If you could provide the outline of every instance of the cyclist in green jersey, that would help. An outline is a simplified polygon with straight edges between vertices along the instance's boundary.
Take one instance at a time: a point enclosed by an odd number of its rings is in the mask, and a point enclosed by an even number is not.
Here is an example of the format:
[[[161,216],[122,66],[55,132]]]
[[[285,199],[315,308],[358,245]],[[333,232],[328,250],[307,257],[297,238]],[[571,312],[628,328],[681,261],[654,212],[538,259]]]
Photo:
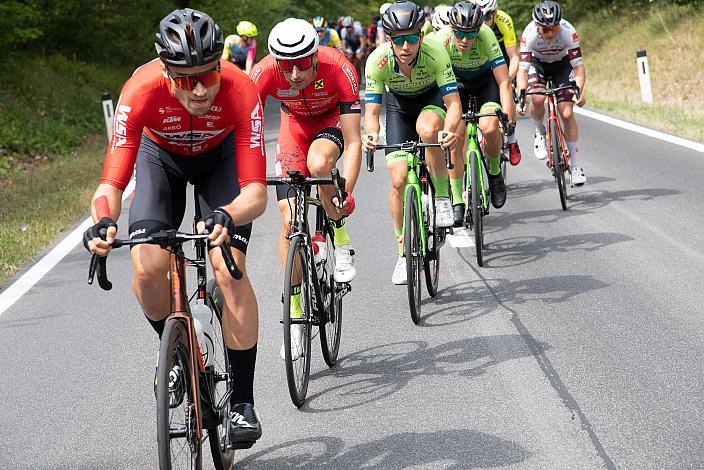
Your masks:
[[[425,19],[423,11],[414,3],[405,1],[392,4],[382,15],[382,26],[388,38],[387,42],[375,50],[369,57],[366,64],[366,85],[363,147],[367,150],[375,150],[380,127],[379,120],[382,104],[382,96],[386,87],[386,139],[388,143],[400,143],[420,139],[427,143],[440,143],[446,148],[452,148],[456,140],[455,131],[461,122],[461,106],[455,78],[448,54],[440,44],[429,41],[424,43],[421,29]],[[404,186],[406,177],[406,153],[387,151],[386,160],[392,182],[392,189],[389,196],[389,204],[399,248],[399,257],[392,278],[393,284],[406,284],[406,265],[403,253],[402,227]],[[450,227],[453,223],[452,211],[448,188],[448,175],[441,149],[427,149],[427,160],[435,190],[437,223],[438,227]]]
[[[470,95],[476,97],[480,112],[485,113],[497,109],[503,109],[509,116],[511,134],[515,128],[515,110],[507,66],[497,40],[491,29],[483,24],[483,14],[480,7],[473,3],[461,2],[454,5],[450,14],[451,29],[439,30],[432,38],[444,46],[450,57],[454,72],[461,86],[459,91],[464,112],[468,111],[468,100]],[[506,199],[506,190],[500,167],[500,153],[502,138],[498,120],[490,117],[480,118],[479,127],[483,135],[485,148],[484,154],[488,157],[489,167],[488,176],[492,205],[497,208],[503,207]],[[465,139],[458,139],[453,153],[454,169],[450,171],[450,181],[452,192],[454,220],[455,226],[462,226],[465,208],[462,197],[462,180],[464,169],[464,154],[467,143]],[[465,135],[464,123],[460,123],[457,135]]]

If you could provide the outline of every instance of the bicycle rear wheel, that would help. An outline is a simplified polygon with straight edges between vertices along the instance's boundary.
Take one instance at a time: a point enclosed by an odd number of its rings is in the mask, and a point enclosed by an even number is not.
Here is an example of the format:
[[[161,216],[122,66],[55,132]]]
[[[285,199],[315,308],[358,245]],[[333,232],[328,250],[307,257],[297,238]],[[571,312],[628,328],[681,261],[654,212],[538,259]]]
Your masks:
[[[160,470],[183,469],[200,470],[202,465],[202,446],[199,438],[200,426],[195,414],[195,403],[199,400],[198,373],[192,373],[192,363],[189,351],[189,338],[186,321],[182,320],[169,320],[166,324],[162,335],[156,377],[157,419],[157,436]],[[174,395],[182,398],[171,406],[170,401],[171,394],[169,389],[170,375],[176,384]]]
[[[291,242],[288,253],[285,274],[283,317],[283,328],[286,372],[288,387],[291,399],[294,405],[300,408],[305,402],[309,380],[311,353],[311,335],[313,308],[312,304],[313,288],[311,281],[312,276],[311,269],[315,269],[309,261],[307,247],[301,237],[295,237]],[[302,313],[302,318],[291,318],[291,298],[294,293],[294,276],[296,272],[300,272],[300,305]],[[294,334],[296,343],[292,344],[292,330]]]
[[[323,299],[326,314],[320,325],[320,337],[322,353],[326,363],[330,368],[335,365],[338,355],[341,337],[342,315],[342,295],[339,291],[339,286],[334,279],[335,262],[334,259],[334,235],[332,230],[329,226],[325,230],[325,234],[327,246],[327,257],[323,269],[323,279],[321,283],[321,288],[323,291]]]
[[[232,386],[232,379],[229,374],[229,362],[222,327],[222,316],[224,301],[222,294],[214,279],[209,279],[207,287],[207,291],[209,298],[209,305],[214,313],[213,322],[214,336],[213,341],[215,350],[213,356],[212,365],[207,367],[206,381],[209,392],[209,399],[217,412],[218,425],[207,428],[210,447],[213,460],[216,470],[231,470],[234,462],[234,450],[226,448],[226,439],[227,427],[220,424],[229,425],[230,400],[229,396]],[[228,418],[223,421],[222,417]]]
[[[420,229],[418,213],[418,201],[415,187],[410,186],[406,194],[405,205],[405,220],[404,247],[406,260],[407,276],[407,288],[412,321],[416,324],[420,322],[421,308],[421,287],[422,251]]]
[[[484,201],[480,194],[480,188],[484,182],[479,179],[484,177],[478,166],[482,164],[476,151],[471,151],[469,160],[471,176],[471,212],[472,216],[476,256],[477,262],[481,268],[483,265],[483,229]]]
[[[439,278],[441,236],[439,232],[444,229],[438,228],[436,223],[435,200],[434,194],[429,184],[427,187],[427,208],[423,205],[424,212],[423,217],[423,222],[425,226],[427,236],[426,240],[427,248],[426,254],[423,258],[426,286],[428,293],[431,297],[435,297],[437,293]]]
[[[565,179],[566,161],[563,153],[564,149],[563,149],[555,126],[551,126],[551,146],[554,176],[557,183],[561,206],[563,210],[567,210],[567,191]]]

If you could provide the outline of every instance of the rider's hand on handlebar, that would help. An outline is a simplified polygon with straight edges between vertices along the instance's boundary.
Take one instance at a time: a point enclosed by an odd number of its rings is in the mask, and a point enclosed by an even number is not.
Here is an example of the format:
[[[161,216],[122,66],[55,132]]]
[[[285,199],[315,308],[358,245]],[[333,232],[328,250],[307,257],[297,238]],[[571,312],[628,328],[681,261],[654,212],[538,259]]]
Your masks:
[[[378,142],[378,137],[379,139],[378,133],[371,133],[362,135],[362,145],[365,151],[374,151]]]
[[[352,194],[352,192],[346,189],[345,192],[344,199],[341,209],[339,206],[339,202],[337,196],[333,197],[332,201],[335,207],[340,215],[346,217],[350,215],[354,212],[356,205],[354,197]]]
[[[109,217],[103,217],[100,221],[87,229],[83,235],[83,244],[88,251],[102,257],[107,256],[111,249],[111,245],[116,236],[117,230],[117,226],[113,220]]]
[[[576,105],[580,107],[584,106],[585,102],[586,102],[584,94],[583,94],[580,89],[579,100],[576,99],[576,94],[573,98],[574,101]]]
[[[443,130],[438,133],[438,141],[442,146],[444,148],[451,148],[454,144],[456,140],[456,133]]]
[[[209,233],[210,246],[219,246],[224,243],[229,243],[231,236],[235,229],[233,221],[229,213],[224,208],[217,208],[205,216],[197,225],[197,229],[198,233]]]
[[[526,102],[527,98],[525,95],[525,89],[521,89],[523,90],[519,90],[519,101],[516,107],[516,111],[518,115],[523,116],[525,116],[526,112]]]

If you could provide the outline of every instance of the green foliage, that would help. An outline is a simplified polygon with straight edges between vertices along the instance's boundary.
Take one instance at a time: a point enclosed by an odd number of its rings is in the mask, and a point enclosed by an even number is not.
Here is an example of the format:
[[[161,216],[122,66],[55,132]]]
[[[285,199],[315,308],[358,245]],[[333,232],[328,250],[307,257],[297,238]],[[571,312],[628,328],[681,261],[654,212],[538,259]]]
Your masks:
[[[5,2],[0,4],[0,46],[4,47],[18,44],[22,44],[40,37],[42,33],[40,29],[34,25],[39,23],[41,16],[35,5],[13,2]]]

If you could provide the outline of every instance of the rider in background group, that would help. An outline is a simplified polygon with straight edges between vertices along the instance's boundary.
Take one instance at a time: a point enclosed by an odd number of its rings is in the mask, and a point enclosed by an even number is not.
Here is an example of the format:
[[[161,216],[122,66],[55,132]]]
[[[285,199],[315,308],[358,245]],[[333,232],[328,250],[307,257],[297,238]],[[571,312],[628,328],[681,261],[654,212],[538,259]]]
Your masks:
[[[258,35],[257,27],[252,23],[248,21],[240,21],[236,28],[237,34],[228,36],[225,41],[222,57],[223,60],[228,60],[236,65],[248,75],[249,75],[256,59],[256,53],[257,45],[255,37]]]

